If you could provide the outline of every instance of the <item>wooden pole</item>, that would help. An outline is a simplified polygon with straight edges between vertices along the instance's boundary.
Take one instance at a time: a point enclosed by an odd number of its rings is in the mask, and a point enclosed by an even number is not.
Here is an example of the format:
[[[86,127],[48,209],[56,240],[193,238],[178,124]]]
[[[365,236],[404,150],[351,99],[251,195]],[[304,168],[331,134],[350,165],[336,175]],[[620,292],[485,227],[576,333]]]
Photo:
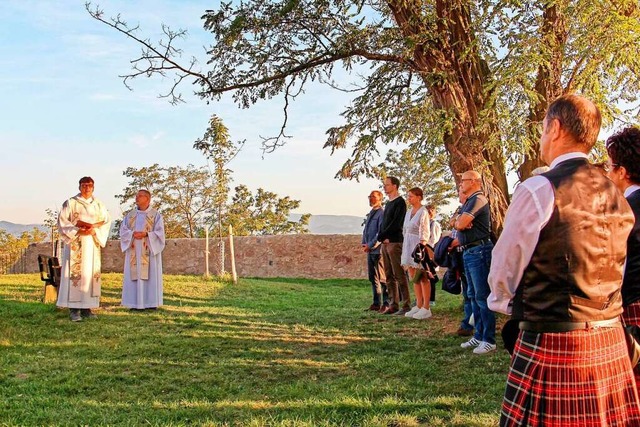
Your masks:
[[[233,232],[232,225],[229,225],[229,238],[230,254],[231,268],[233,283],[236,284],[238,279],[236,270],[235,261],[234,251],[233,236]]]
[[[225,273],[225,244],[223,239],[222,224],[222,214],[221,212],[222,204],[218,204],[218,235],[219,241],[218,239],[219,249],[219,276],[223,276]]]
[[[205,229],[205,278],[209,278],[210,277],[209,270],[209,229],[207,226]]]

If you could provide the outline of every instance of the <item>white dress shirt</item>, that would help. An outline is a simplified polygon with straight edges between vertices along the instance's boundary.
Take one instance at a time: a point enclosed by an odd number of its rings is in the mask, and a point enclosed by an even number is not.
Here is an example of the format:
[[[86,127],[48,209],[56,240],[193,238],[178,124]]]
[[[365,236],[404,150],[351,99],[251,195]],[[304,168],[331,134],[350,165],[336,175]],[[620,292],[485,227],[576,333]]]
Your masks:
[[[502,233],[492,252],[492,259],[488,280],[491,292],[487,300],[489,308],[493,311],[511,315],[511,303],[524,272],[530,261],[538,241],[540,232],[549,221],[553,212],[555,203],[554,190],[550,181],[542,176],[534,176],[519,184],[515,189],[512,200],[506,214]],[[550,165],[550,169],[554,168],[560,163],[567,160],[577,158],[587,158],[586,154],[579,152],[571,152],[557,157]]]

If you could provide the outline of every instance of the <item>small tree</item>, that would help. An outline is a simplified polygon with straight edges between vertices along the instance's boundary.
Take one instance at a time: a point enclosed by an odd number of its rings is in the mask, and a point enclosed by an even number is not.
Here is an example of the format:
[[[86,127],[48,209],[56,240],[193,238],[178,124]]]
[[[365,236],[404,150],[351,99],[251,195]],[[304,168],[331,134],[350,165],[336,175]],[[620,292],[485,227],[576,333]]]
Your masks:
[[[52,255],[55,254],[55,247],[59,238],[58,223],[58,219],[59,213],[56,209],[55,211],[51,209],[47,208],[45,211],[46,215],[43,225],[47,227],[50,231],[50,237],[52,245]]]
[[[195,237],[206,224],[208,219],[211,215],[215,197],[215,190],[211,183],[211,178],[207,168],[190,165],[183,167],[178,166],[164,167],[154,163],[154,165],[137,169],[129,167],[122,173],[131,180],[122,193],[116,196],[120,201],[122,205],[133,207],[137,191],[142,188],[149,190],[152,194],[152,205],[162,211],[165,227],[166,237]]]
[[[191,164],[186,167],[163,167],[156,164],[149,167],[125,169],[124,175],[130,178],[130,182],[121,194],[116,196],[123,205],[132,205],[139,188],[145,188],[152,192],[152,205],[163,212],[166,237],[203,237],[204,228],[218,219],[215,217],[216,185],[211,182],[211,175],[206,167],[197,168]],[[291,210],[298,208],[301,201],[292,199],[287,196],[281,198],[276,194],[259,188],[254,196],[245,185],[238,185],[235,190],[232,201],[221,206],[220,211],[226,213],[222,218],[222,235],[226,235],[226,229],[230,223],[238,235],[275,234],[296,233],[305,232],[310,215],[304,215],[299,221],[293,222],[288,219]]]
[[[47,239],[47,233],[35,227],[32,230],[24,232],[18,237],[4,230],[0,230],[0,267],[1,273],[6,273],[10,267],[16,263],[20,258],[24,250],[32,243],[39,243]]]
[[[227,167],[230,162],[240,151],[245,141],[234,143],[231,140],[228,129],[217,115],[213,115],[210,120],[209,125],[203,137],[195,141],[194,148],[202,152],[208,160],[212,160],[213,166],[212,176],[214,191],[214,199],[215,210],[214,221],[217,225],[220,249],[220,258],[221,266],[220,271],[224,272],[224,242],[222,239],[224,233],[222,224],[229,193],[232,170]]]
[[[306,213],[297,221],[290,221],[289,217],[292,210],[299,207],[301,201],[292,199],[287,196],[281,198],[276,194],[259,188],[253,195],[245,185],[240,185],[235,188],[235,193],[230,204],[225,222],[233,226],[234,234],[239,236],[250,235],[266,235],[300,233],[306,233],[311,215]]]

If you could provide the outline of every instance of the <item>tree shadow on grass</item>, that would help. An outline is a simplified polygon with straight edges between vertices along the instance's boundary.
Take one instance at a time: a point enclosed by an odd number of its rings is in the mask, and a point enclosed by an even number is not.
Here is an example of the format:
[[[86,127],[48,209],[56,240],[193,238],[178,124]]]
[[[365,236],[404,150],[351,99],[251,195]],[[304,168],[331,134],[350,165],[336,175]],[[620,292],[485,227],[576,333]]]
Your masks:
[[[139,313],[115,307],[99,311],[99,318],[78,323],[69,322],[67,314],[36,302],[0,301],[0,311],[21,314],[3,317],[2,326],[8,337],[2,342],[4,374],[0,375],[0,385],[8,391],[7,407],[0,406],[0,420],[20,413],[21,424],[65,424],[74,419],[83,424],[185,424],[274,425],[305,421],[312,425],[324,422],[328,425],[359,425],[379,418],[381,425],[399,425],[407,417],[429,425],[495,425],[506,369],[505,356],[496,354],[479,359],[460,349],[457,340],[440,332],[438,325],[385,318],[384,322],[373,323],[374,314],[352,312],[354,303],[347,296],[339,302],[327,298],[318,306],[288,307],[283,316],[279,304],[263,305],[259,295],[242,298],[174,294],[182,301],[194,300],[185,306],[169,305],[158,311]],[[104,295],[113,299],[118,290],[110,289]],[[484,414],[486,421],[473,421],[478,413]],[[274,297],[288,299],[285,293]]]

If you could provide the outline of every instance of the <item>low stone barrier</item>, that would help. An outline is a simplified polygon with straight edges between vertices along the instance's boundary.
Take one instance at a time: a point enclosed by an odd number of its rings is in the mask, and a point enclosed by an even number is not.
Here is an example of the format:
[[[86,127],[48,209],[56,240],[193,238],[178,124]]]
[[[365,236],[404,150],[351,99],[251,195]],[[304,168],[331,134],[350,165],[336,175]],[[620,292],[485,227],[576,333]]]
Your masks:
[[[345,278],[362,279],[367,277],[366,255],[361,248],[359,235],[322,235],[303,234],[299,235],[249,236],[233,238],[237,273],[241,277],[274,277],[323,279],[330,278]],[[168,239],[163,255],[163,269],[165,274],[187,274],[200,275],[205,273],[205,239]],[[120,249],[120,241],[109,241],[102,253],[102,272],[122,272],[124,256]],[[22,271],[12,271],[28,273],[38,272],[37,254],[51,254],[51,243],[39,243],[30,246],[21,260],[16,265],[24,266]],[[218,239],[209,239],[209,270],[211,274],[218,274],[220,254]],[[231,271],[228,240],[225,238],[225,271]]]

